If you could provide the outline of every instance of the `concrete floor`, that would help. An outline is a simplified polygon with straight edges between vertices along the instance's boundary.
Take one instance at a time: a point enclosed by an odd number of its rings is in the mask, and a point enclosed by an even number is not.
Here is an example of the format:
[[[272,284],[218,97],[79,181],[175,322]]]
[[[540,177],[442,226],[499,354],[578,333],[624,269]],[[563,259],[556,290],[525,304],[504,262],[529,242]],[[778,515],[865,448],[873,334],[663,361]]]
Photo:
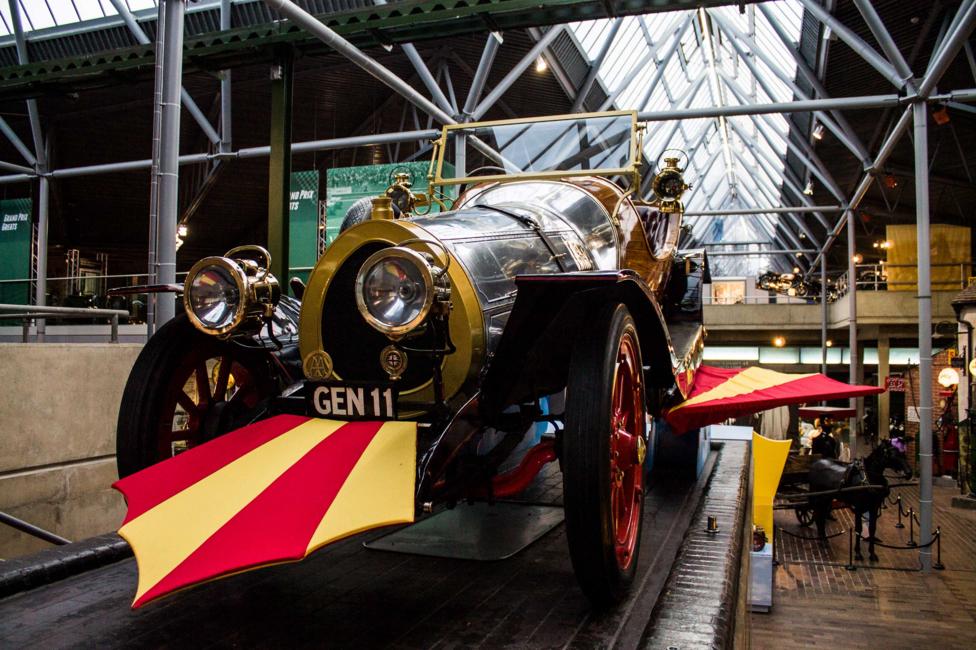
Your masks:
[[[767,614],[750,615],[752,648],[785,650],[811,647],[896,650],[914,648],[976,648],[976,511],[950,508],[950,499],[959,492],[954,488],[935,488],[935,522],[943,531],[942,560],[947,569],[926,575],[918,572],[918,551],[877,548],[878,563],[859,562],[857,571],[847,571],[848,535],[839,535],[825,548],[817,542],[796,539],[781,533],[777,534],[777,556],[783,563],[776,568],[773,611]],[[909,528],[896,529],[897,515],[893,507],[883,511],[876,534],[886,544],[903,546],[909,540]],[[814,528],[800,528],[792,511],[776,511],[775,525],[797,535],[813,536]],[[849,511],[835,511],[836,522],[828,522],[828,533],[849,529],[853,522]],[[899,488],[905,508],[918,506],[918,488]],[[868,550],[862,545],[865,558]]]

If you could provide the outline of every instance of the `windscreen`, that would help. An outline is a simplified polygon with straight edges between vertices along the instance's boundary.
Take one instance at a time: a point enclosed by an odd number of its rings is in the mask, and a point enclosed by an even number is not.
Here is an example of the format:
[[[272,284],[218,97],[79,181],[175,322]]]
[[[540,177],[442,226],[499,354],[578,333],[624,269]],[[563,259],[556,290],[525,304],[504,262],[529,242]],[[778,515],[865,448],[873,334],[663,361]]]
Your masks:
[[[594,175],[619,173],[632,165],[636,145],[634,141],[635,117],[633,113],[616,113],[596,116],[576,116],[516,122],[512,121],[467,126],[447,127],[447,151],[456,151],[457,141],[463,143],[466,174],[458,174],[458,179],[443,179],[441,173],[444,156],[442,151],[438,167],[438,182],[461,182],[467,177],[487,178],[500,176],[582,174]]]

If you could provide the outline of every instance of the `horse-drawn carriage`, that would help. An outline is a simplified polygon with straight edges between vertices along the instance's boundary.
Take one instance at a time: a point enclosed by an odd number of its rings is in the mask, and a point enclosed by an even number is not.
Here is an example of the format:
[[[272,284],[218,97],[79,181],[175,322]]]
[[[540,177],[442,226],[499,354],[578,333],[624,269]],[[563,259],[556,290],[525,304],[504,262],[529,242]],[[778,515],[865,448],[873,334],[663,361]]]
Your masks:
[[[826,522],[833,509],[850,508],[854,513],[854,523],[856,532],[855,557],[861,559],[860,544],[863,514],[869,514],[869,559],[878,560],[874,550],[876,525],[881,507],[891,488],[885,475],[887,469],[898,470],[905,479],[911,478],[913,473],[900,440],[886,440],[879,442],[866,457],[847,463],[816,453],[805,454],[801,451],[790,451],[778,488],[774,509],[793,510],[800,526],[807,527],[815,523],[819,540],[826,541]],[[839,418],[853,415],[853,409],[840,409],[828,407],[818,407],[814,409],[801,409],[801,415],[819,414]]]

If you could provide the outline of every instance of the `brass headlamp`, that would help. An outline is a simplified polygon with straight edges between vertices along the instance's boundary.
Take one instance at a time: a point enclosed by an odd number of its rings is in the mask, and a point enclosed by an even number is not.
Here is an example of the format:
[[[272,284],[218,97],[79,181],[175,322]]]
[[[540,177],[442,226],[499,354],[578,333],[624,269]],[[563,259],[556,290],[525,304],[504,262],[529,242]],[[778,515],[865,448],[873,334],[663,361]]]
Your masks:
[[[655,176],[652,182],[652,188],[655,195],[654,204],[662,213],[683,212],[683,205],[680,199],[682,195],[690,187],[684,182],[683,171],[678,165],[680,158],[667,156],[664,160],[664,165],[660,172]]]
[[[281,294],[278,280],[269,272],[271,257],[267,250],[259,246],[242,246],[230,250],[223,256],[214,256],[201,259],[190,269],[185,282],[183,296],[185,310],[192,324],[202,332],[223,338],[239,333],[257,331],[273,314]]]
[[[399,339],[418,329],[432,312],[440,314],[450,302],[450,284],[446,271],[450,261],[449,254],[444,250],[445,263],[441,265],[431,254],[407,248],[410,243],[442,244],[426,240],[412,240],[397,246],[380,250],[369,257],[361,267],[356,280],[355,292],[358,310],[366,322],[392,340]]]

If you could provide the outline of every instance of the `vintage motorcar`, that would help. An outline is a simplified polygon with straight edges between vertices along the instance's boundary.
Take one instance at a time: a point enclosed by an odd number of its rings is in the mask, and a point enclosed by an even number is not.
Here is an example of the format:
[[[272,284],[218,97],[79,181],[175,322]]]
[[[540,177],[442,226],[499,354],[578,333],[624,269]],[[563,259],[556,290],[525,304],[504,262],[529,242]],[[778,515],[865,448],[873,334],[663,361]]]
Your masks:
[[[785,296],[805,298],[819,301],[822,293],[819,280],[811,278],[805,278],[801,273],[778,273],[774,271],[768,271],[759,276],[756,283],[756,288],[775,292]],[[834,302],[838,296],[837,289],[832,281],[828,281],[827,292],[827,303]]]
[[[125,477],[273,415],[287,412],[337,420],[398,421],[417,424],[413,503],[417,518],[464,501],[501,499],[524,491],[545,464],[558,460],[562,471],[568,547],[581,588],[595,603],[615,603],[626,595],[637,566],[649,452],[655,443],[654,417],[689,393],[702,353],[701,288],[708,279],[704,253],[677,251],[686,186],[678,158],[667,158],[643,186],[653,188],[654,201],[640,202],[643,128],[632,111],[446,126],[433,147],[429,194],[415,194],[408,176],[396,174],[387,193],[374,199],[365,219],[352,216],[317,263],[306,285],[293,280],[294,299],[281,291],[266,250],[252,245],[198,261],[189,272],[182,293],[184,312],[158,330],[139,356],[125,390],[118,423],[118,472]],[[457,178],[443,177],[445,153],[454,151],[477,170]],[[540,421],[556,431],[526,448]],[[455,200],[446,197],[452,185],[461,191]]]

